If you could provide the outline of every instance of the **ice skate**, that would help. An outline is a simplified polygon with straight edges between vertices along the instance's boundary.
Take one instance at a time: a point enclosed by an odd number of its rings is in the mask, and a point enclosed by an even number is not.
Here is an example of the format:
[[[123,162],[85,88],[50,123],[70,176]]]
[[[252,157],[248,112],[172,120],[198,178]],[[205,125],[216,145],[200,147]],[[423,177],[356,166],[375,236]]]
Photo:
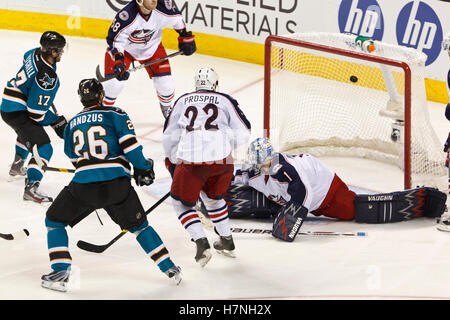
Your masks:
[[[27,201],[33,201],[38,203],[47,202],[52,202],[53,198],[43,194],[38,191],[38,190],[40,183],[37,181],[30,184],[26,183],[25,189],[24,192],[23,199]]]
[[[70,272],[69,270],[63,270],[61,271],[54,271],[48,274],[41,277],[42,283],[41,281],[41,286],[45,288],[53,290],[62,292],[66,292],[68,288],[68,284]]]
[[[179,285],[182,279],[181,272],[181,268],[178,266],[173,266],[166,271],[164,272],[168,277],[174,281],[176,285]]]
[[[15,178],[22,177],[26,176],[26,167],[24,167],[24,163],[25,161],[21,158],[17,156],[16,156],[10,168],[9,174],[10,178]]]
[[[219,241],[215,241],[213,245],[217,252],[226,256],[230,257],[235,258],[234,251],[235,247],[232,236],[230,236],[232,235],[224,237],[220,236],[220,240]]]
[[[195,257],[196,262],[200,264],[203,267],[208,263],[212,256],[211,252],[210,251],[210,246],[208,241],[207,238],[201,238],[195,241],[197,247],[197,251]]]

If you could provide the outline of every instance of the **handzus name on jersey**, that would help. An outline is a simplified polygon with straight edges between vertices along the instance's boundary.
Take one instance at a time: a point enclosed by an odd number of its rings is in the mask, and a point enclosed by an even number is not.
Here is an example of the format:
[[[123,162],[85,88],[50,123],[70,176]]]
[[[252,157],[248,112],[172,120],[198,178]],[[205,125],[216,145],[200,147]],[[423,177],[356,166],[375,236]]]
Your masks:
[[[219,104],[219,98],[218,100],[217,96],[211,95],[190,95],[184,99],[184,103],[186,104],[191,103],[201,102],[215,104]]]
[[[93,113],[95,114],[90,114],[78,116],[72,120],[70,122],[70,128],[71,130],[74,126],[86,123],[97,122],[102,122],[103,120],[103,115],[101,114]]]
[[[389,201],[393,200],[393,195],[389,195],[385,196],[368,196],[368,201]]]

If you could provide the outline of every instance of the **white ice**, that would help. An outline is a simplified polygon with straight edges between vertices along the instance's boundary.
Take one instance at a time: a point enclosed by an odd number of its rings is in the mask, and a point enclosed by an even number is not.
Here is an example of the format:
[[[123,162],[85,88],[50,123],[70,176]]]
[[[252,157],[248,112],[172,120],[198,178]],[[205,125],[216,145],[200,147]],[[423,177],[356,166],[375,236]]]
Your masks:
[[[232,259],[214,253],[210,263],[203,269],[194,261],[195,247],[188,234],[181,226],[169,201],[163,203],[149,215],[149,222],[158,232],[165,243],[174,262],[182,268],[183,282],[176,287],[153,263],[140,248],[133,235],[127,234],[104,253],[98,254],[85,252],[75,246],[79,239],[98,244],[105,244],[120,232],[120,228],[113,223],[103,210],[98,210],[103,226],[94,213],[73,228],[68,230],[74,273],[71,290],[64,294],[41,288],[40,277],[50,271],[44,222],[46,206],[22,201],[24,182],[20,180],[8,182],[8,171],[14,155],[15,133],[4,122],[0,120],[0,137],[3,141],[0,168],[1,233],[9,233],[25,228],[31,232],[27,239],[14,241],[0,240],[0,299],[86,300],[99,299],[141,300],[168,299],[172,300],[189,299],[450,299],[450,233],[437,231],[433,219],[418,219],[407,222],[381,225],[370,225],[316,218],[305,222],[302,230],[323,231],[367,231],[368,237],[300,236],[292,243],[281,242],[268,235],[234,234],[237,258]],[[263,82],[263,66],[195,54],[190,57],[178,56],[171,60],[172,71],[175,79],[177,96],[193,89],[193,74],[201,66],[212,66],[220,75],[219,90],[234,95],[253,125],[252,138],[262,134]],[[155,160],[157,180],[150,188],[137,189],[145,208],[149,207],[168,191],[170,181],[168,173],[164,167],[161,134],[163,121],[152,82],[142,70],[132,74],[116,104],[127,111],[134,123],[145,154]],[[82,109],[76,91],[80,79],[93,77],[96,64],[102,64],[106,44],[104,40],[69,37],[69,48],[58,67],[61,84],[55,103],[59,112],[70,118]],[[338,171],[343,179],[358,187],[386,191],[401,183],[401,174],[389,166],[379,163],[370,163],[370,169],[358,160],[324,159],[330,165],[340,164]],[[1,65],[0,82],[2,86],[18,71],[24,52],[38,45],[40,33],[4,31],[0,32],[1,43],[5,44],[0,53]],[[47,172],[41,185],[42,191],[54,196],[71,180],[71,174]],[[434,127],[443,144],[449,132],[443,104],[429,103],[430,114]],[[57,167],[71,167],[63,152],[63,143],[50,128],[49,132],[54,149],[51,165]],[[270,222],[230,220],[233,227],[271,228]],[[211,231],[206,231],[211,243],[217,236]],[[380,190],[380,184],[372,185],[376,180],[386,187]]]

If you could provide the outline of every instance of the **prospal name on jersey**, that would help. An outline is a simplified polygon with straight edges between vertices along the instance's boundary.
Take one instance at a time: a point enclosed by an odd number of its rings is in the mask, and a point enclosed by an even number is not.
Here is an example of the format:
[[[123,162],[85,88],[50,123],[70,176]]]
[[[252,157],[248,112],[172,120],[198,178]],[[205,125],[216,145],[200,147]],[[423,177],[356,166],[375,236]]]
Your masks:
[[[213,95],[198,94],[192,94],[194,95],[190,95],[184,99],[184,104],[200,102],[216,104],[216,105],[219,104],[219,100],[217,96]]]
[[[73,119],[70,122],[70,128],[71,130],[74,126],[86,123],[97,122],[102,122],[103,120],[103,116],[102,114],[92,113],[94,114],[89,114],[77,116]]]
[[[385,195],[381,196],[368,196],[368,201],[392,201],[393,199],[393,195]]]

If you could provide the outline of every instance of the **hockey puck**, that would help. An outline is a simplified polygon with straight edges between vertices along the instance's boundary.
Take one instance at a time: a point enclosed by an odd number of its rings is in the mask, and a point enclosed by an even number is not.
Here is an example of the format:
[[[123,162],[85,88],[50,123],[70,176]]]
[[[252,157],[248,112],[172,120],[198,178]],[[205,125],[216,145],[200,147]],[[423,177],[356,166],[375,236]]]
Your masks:
[[[358,78],[355,76],[353,74],[350,78],[350,81],[354,83],[358,81]]]

